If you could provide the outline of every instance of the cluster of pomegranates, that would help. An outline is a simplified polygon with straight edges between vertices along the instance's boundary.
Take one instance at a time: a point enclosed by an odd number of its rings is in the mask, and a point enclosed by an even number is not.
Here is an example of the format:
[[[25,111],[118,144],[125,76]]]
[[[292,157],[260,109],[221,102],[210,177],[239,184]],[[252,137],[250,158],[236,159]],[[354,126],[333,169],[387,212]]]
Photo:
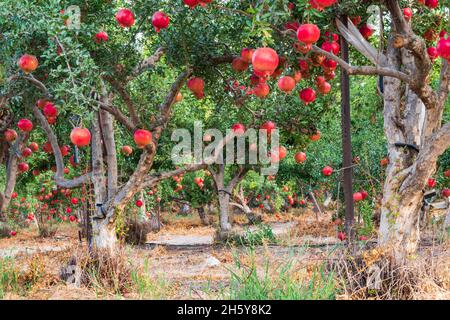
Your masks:
[[[363,190],[356,192],[353,194],[353,198],[354,202],[358,202],[364,200],[368,197],[368,195],[367,191]]]
[[[191,8],[189,9],[193,9],[198,5],[204,7],[208,4],[212,2],[212,0],[183,0],[183,3],[188,6]]]
[[[197,186],[201,189],[203,189],[204,185],[204,179],[200,177],[195,177],[194,180],[193,180],[196,185],[199,185]]]

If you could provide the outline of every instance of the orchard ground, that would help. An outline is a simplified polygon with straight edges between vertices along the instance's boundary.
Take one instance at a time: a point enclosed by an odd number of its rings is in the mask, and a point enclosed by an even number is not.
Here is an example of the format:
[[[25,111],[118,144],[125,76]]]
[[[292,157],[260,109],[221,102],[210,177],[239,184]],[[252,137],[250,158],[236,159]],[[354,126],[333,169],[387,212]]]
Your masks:
[[[330,211],[321,214],[309,209],[296,209],[278,216],[263,214],[263,223],[268,226],[263,235],[262,227],[253,227],[251,232],[247,229],[245,216],[237,214],[233,216],[236,232],[242,235],[247,243],[214,243],[214,226],[205,227],[197,215],[180,216],[174,213],[162,213],[162,220],[165,225],[161,231],[148,234],[146,244],[137,246],[125,245],[122,253],[126,261],[137,273],[133,275],[128,288],[120,292],[101,286],[87,286],[67,283],[60,278],[61,270],[73,256],[86,250],[86,241],[79,243],[78,228],[75,224],[63,224],[52,238],[41,238],[33,225],[14,237],[0,240],[0,272],[3,279],[0,283],[0,293],[3,299],[218,299],[236,298],[259,299],[269,298],[352,299],[342,290],[340,277],[327,269],[327,263],[340,257],[346,246],[336,237],[337,230]],[[415,293],[415,299],[450,299],[450,293],[450,249],[448,241],[443,243],[431,237],[425,237],[420,248],[418,260],[431,256],[435,257],[434,263],[440,263],[440,286],[433,285],[425,278],[420,292]],[[296,282],[297,294],[276,296],[276,291],[293,285],[292,281]],[[359,248],[370,253],[374,238],[359,242]],[[14,273],[16,284],[7,285],[8,279]],[[262,236],[252,240],[250,234]],[[177,239],[182,239],[182,244],[177,244]],[[261,290],[262,285],[266,286],[266,290]],[[210,220],[218,219],[211,215]]]

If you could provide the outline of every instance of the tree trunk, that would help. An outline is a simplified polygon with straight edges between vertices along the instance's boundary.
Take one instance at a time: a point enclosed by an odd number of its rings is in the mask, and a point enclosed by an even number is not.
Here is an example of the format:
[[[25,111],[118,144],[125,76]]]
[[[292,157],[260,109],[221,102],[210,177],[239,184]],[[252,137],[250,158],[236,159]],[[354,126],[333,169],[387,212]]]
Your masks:
[[[384,116],[385,132],[388,142],[389,164],[386,170],[386,177],[384,185],[379,236],[379,245],[391,252],[396,262],[401,264],[412,254],[416,252],[420,237],[419,228],[419,221],[423,198],[423,192],[426,187],[427,179],[435,173],[438,156],[446,149],[445,145],[448,144],[448,132],[443,128],[439,131],[441,124],[439,119],[430,122],[430,114],[437,111],[426,109],[423,103],[409,87],[396,78],[384,77]],[[402,67],[408,73],[417,73],[414,57],[404,49],[394,49],[391,42],[388,47],[387,56],[391,65],[395,66],[399,71]],[[430,127],[435,129],[430,132]],[[437,110],[442,106],[436,106]]]
[[[197,208],[198,213],[203,225],[208,226],[210,223],[209,219],[207,215],[203,206]]]
[[[219,209],[220,217],[220,230],[225,233],[230,232],[232,227],[229,221],[229,209],[230,195],[222,191],[218,193],[219,203],[220,211]]]

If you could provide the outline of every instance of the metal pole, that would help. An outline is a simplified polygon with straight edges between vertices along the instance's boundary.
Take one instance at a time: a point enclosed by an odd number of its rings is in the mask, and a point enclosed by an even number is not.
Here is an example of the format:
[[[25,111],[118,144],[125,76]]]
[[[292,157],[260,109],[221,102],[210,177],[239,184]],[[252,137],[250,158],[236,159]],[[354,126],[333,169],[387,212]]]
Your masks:
[[[350,97],[350,81],[348,73],[341,67],[341,121],[342,137],[343,159],[343,185],[345,208],[345,231],[349,240],[353,239],[354,235],[353,229],[354,217],[353,191],[352,184],[352,160],[351,137]],[[340,39],[341,57],[344,61],[349,62],[348,51],[348,43],[341,35]],[[341,20],[346,27],[347,25],[347,16],[342,16]]]

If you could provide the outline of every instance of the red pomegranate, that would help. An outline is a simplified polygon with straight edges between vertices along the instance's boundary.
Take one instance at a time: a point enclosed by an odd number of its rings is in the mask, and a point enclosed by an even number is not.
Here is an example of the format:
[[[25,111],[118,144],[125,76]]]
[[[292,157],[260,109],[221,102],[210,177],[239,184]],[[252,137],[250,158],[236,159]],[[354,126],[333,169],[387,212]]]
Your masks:
[[[29,170],[29,165],[27,163],[23,162],[22,162],[18,164],[18,170],[22,173],[23,173]]]
[[[95,36],[95,40],[97,43],[106,42],[108,39],[108,35],[105,31],[102,31],[98,32]]]
[[[32,151],[33,152],[37,152],[39,149],[39,145],[35,142],[31,142],[29,146],[28,146]]]
[[[175,102],[181,102],[183,99],[182,93],[180,92],[179,91],[175,99]]]
[[[275,123],[271,121],[268,121],[264,123],[260,126],[260,129],[268,131],[267,132],[267,134],[268,136],[272,134],[272,131],[276,129],[276,125]]]
[[[10,236],[11,236],[13,237],[17,235],[17,232],[13,230],[14,231],[10,231]]]
[[[61,153],[63,157],[67,156],[69,154],[70,148],[69,146],[61,146],[60,149]]]
[[[36,103],[36,104],[39,109],[43,109],[45,105],[48,101],[45,99],[38,99]]]
[[[350,19],[355,26],[358,26],[361,22],[361,16],[354,16],[356,17],[351,17]]]
[[[300,99],[307,105],[310,103],[315,101],[316,95],[315,91],[311,88],[306,88],[300,91]]]
[[[346,239],[346,235],[345,232],[340,231],[339,233],[338,231],[338,238],[340,241],[344,241]]]
[[[425,4],[428,8],[432,9],[436,8],[439,4],[438,0],[425,0]]]
[[[285,147],[284,146],[280,146],[272,149],[270,153],[271,162],[275,163],[280,161],[286,157],[287,151]]]
[[[198,98],[203,97],[204,93],[204,85],[205,87],[204,80],[201,78],[197,77],[193,77],[187,81],[187,86],[190,91]]]
[[[22,152],[22,156],[24,157],[28,157],[32,155],[32,153],[33,153],[31,149],[27,147],[28,148],[24,148]]]
[[[240,123],[235,123],[237,124],[233,124],[231,128],[232,130],[235,134],[235,135],[239,136],[244,134],[245,132],[245,127],[244,125]]]
[[[312,50],[312,44],[308,44],[301,42],[295,42],[294,45],[294,49],[299,52],[303,54],[305,54]]]
[[[296,86],[296,82],[295,79],[289,76],[282,76],[278,81],[278,88],[282,91],[286,93],[290,93],[295,87]]]
[[[322,8],[326,8],[331,6],[335,4],[336,2],[336,0],[315,0],[316,4]]]
[[[148,145],[152,143],[152,133],[149,131],[143,129],[139,129],[134,132],[134,140],[138,148],[143,148]]]
[[[432,178],[429,178],[427,182],[428,186],[428,187],[433,188],[436,186],[436,180]]]
[[[73,205],[77,205],[78,203],[78,198],[73,198],[72,197],[71,202]]]
[[[56,107],[51,102],[47,102],[44,107],[43,110],[44,115],[47,117],[56,117],[58,113],[58,111]]]
[[[371,27],[366,24],[363,24],[359,29],[359,30],[361,34],[365,39],[369,39],[372,35],[374,31]]]
[[[441,58],[448,60],[450,60],[450,37],[446,39],[445,38],[441,38],[438,42],[436,48],[438,53]]]
[[[37,69],[38,65],[38,61],[36,57],[32,55],[27,54],[23,54],[18,61],[18,66],[23,72],[27,74]]]
[[[242,58],[241,57],[237,57],[233,59],[232,64],[232,69],[237,72],[241,72],[244,71],[248,69],[248,62]]]
[[[42,150],[45,152],[50,154],[53,153],[53,149],[51,144],[50,142],[46,142],[44,145],[43,143]]]
[[[297,37],[299,41],[307,44],[311,44],[317,42],[320,37],[320,31],[318,27],[314,24],[303,24],[298,28],[297,33]]]
[[[125,145],[127,146],[123,146],[121,149],[122,154],[125,154],[123,155],[128,156],[132,154],[133,150],[131,146]]]
[[[361,201],[363,200],[363,196],[361,192],[357,192],[353,194],[353,201],[356,202]]]
[[[16,140],[18,135],[16,131],[12,129],[6,129],[4,133],[4,139],[8,142],[12,142]]]
[[[183,0],[184,4],[190,7],[190,9],[192,9],[196,7],[200,2],[199,0]]]
[[[310,140],[313,141],[317,141],[319,140],[321,136],[321,132],[319,131],[318,131],[316,133],[310,136]]]
[[[254,70],[264,76],[268,76],[272,74],[277,68],[279,63],[279,59],[278,55],[275,50],[267,47],[259,48],[253,53],[252,59],[252,63]]]
[[[33,123],[28,119],[20,119],[17,125],[19,129],[23,132],[28,132],[32,131],[33,127]]]
[[[340,51],[340,47],[338,43],[334,41],[326,41],[321,45],[322,50],[329,52],[331,52],[335,55],[338,55]]]
[[[295,156],[295,160],[297,163],[301,163],[305,162],[307,158],[305,153],[303,152],[298,152]]]
[[[413,13],[411,8],[407,7],[408,8],[403,8],[403,13],[405,20],[409,21],[412,17]]]
[[[270,92],[270,87],[265,83],[259,83],[253,88],[252,93],[257,96],[257,97],[262,98],[266,97]]]
[[[445,197],[450,197],[450,189],[446,188],[447,189],[443,189],[442,192],[442,196]]]
[[[444,173],[444,176],[448,178],[449,176],[450,178],[450,168],[448,171],[447,169]]]
[[[141,200],[137,200],[135,203],[136,206],[140,208],[141,207],[143,206],[143,201]]]
[[[323,175],[328,176],[330,176],[333,172],[333,168],[329,166],[325,166],[322,171]]]
[[[70,139],[72,143],[78,147],[81,147],[86,146],[90,144],[91,136],[90,131],[86,128],[81,128],[77,127],[72,130],[72,131],[70,135]]]
[[[434,30],[432,29],[428,29],[424,32],[423,37],[424,39],[431,42],[435,40],[436,36],[436,34]]]
[[[131,27],[134,23],[135,21],[133,12],[131,10],[124,8],[125,9],[121,9],[117,12],[115,17],[117,22],[118,22],[121,27]]]
[[[155,28],[155,29],[156,32],[160,32],[161,29],[164,29],[168,27],[169,23],[169,19],[168,15],[163,12],[159,11],[158,11],[154,13],[152,17],[152,24]]]
[[[322,64],[323,69],[328,72],[333,71],[335,70],[337,66],[337,62],[331,59],[325,59]]]
[[[318,85],[317,89],[319,93],[324,94],[328,94],[331,90],[331,85],[327,82],[325,81]]]
[[[254,53],[254,49],[249,48],[245,48],[241,50],[241,58],[248,63],[250,63],[252,62],[252,58]]]
[[[436,48],[434,47],[429,47],[428,49],[427,47],[427,52],[430,59],[433,60],[434,60],[439,57],[439,54]]]
[[[296,71],[293,76],[293,77],[296,82],[297,83],[301,81],[302,77],[302,75],[300,71]]]

